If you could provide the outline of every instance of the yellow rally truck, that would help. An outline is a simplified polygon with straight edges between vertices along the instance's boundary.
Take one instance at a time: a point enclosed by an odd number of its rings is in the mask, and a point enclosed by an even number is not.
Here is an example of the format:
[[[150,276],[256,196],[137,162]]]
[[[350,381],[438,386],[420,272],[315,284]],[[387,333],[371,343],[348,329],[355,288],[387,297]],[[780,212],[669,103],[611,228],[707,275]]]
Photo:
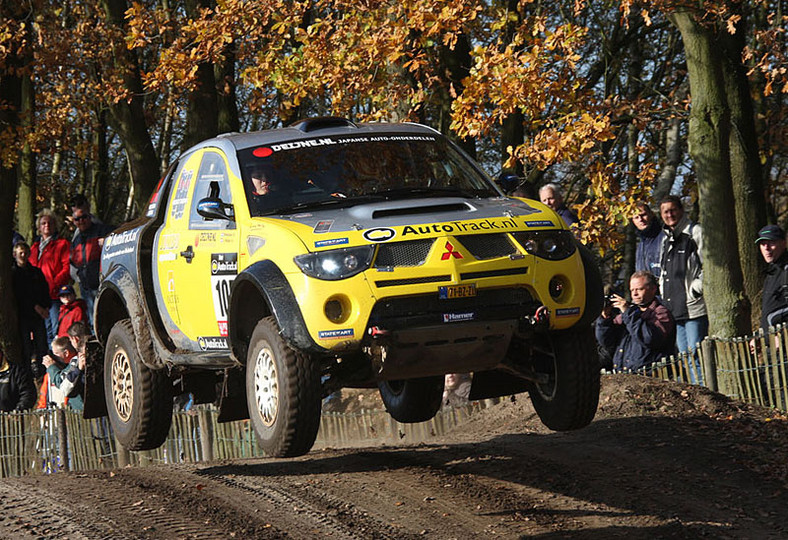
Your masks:
[[[171,424],[174,395],[190,393],[196,403],[217,402],[220,422],[250,418],[259,444],[269,456],[294,456],[310,451],[318,430],[322,398],[344,387],[377,387],[388,412],[401,423],[430,420],[440,408],[446,373],[472,373],[471,400],[528,391],[541,420],[554,431],[580,428],[592,421],[598,404],[599,368],[591,324],[603,305],[601,281],[593,259],[553,211],[536,201],[506,197],[475,162],[434,129],[415,124],[354,123],[337,117],[308,119],[286,128],[243,134],[225,134],[192,147],[172,164],[152,196],[144,216],[121,227],[105,240],[102,253],[102,279],[94,310],[95,331],[104,356],[89,360],[85,416],[108,414],[117,439],[131,450],[151,449],[163,444]]]

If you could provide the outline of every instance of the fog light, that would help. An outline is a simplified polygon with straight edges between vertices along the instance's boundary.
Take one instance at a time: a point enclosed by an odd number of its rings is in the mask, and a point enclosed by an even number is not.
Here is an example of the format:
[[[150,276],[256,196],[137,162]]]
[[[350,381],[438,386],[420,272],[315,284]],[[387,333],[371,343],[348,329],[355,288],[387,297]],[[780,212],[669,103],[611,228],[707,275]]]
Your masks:
[[[549,294],[554,300],[558,300],[563,294],[565,289],[565,285],[563,279],[558,276],[554,276],[550,281],[548,286]]]
[[[341,302],[337,300],[331,300],[325,303],[325,314],[327,318],[333,322],[340,322],[342,319],[343,311]]]
[[[324,305],[324,313],[327,319],[336,324],[345,322],[350,316],[351,305],[348,299],[343,295],[336,295],[329,298]]]

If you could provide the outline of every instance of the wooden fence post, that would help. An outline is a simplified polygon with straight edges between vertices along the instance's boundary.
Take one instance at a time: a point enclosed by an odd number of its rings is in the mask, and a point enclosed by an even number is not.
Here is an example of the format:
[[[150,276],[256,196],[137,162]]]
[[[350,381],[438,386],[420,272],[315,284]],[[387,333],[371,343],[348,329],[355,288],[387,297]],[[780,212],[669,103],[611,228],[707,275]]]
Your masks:
[[[115,438],[115,445],[117,453],[117,464],[118,468],[123,468],[127,467],[130,463],[130,453],[128,449],[118,442],[117,438]]]
[[[714,341],[708,338],[701,341],[701,346],[703,365],[702,370],[704,373],[706,386],[713,391],[717,392],[718,390],[717,370],[716,359],[716,349]]]
[[[208,409],[200,409],[198,418],[200,435],[200,441],[202,457],[202,461],[213,461],[213,427]]]
[[[61,469],[68,472],[70,468],[69,464],[68,445],[68,432],[66,422],[66,413],[65,409],[60,407],[56,409],[56,423],[58,435],[58,448],[61,461]]]

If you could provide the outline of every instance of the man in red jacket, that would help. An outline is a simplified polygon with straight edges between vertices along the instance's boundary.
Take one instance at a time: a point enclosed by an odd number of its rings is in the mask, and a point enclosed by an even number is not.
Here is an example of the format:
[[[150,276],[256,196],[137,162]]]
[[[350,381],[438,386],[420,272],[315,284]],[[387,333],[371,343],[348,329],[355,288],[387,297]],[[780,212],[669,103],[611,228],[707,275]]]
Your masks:
[[[68,329],[77,321],[81,321],[87,323],[87,307],[85,301],[81,299],[77,299],[74,288],[70,285],[66,285],[61,288],[59,292],[59,296],[61,304],[59,314],[58,337],[67,336]]]

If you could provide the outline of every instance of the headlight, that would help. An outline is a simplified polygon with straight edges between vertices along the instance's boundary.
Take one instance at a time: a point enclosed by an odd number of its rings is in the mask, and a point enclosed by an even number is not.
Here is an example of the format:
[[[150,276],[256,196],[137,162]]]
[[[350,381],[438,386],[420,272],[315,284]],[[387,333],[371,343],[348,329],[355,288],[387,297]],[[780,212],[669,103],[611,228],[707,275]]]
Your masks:
[[[549,231],[533,231],[513,233],[513,235],[519,244],[530,254],[550,260],[560,260],[565,259],[572,255],[576,249],[575,240],[571,231],[565,230],[553,230]]]
[[[351,277],[369,268],[374,252],[374,246],[363,246],[355,248],[346,248],[313,253],[296,256],[294,260],[298,267],[308,276],[324,280],[339,280]]]

